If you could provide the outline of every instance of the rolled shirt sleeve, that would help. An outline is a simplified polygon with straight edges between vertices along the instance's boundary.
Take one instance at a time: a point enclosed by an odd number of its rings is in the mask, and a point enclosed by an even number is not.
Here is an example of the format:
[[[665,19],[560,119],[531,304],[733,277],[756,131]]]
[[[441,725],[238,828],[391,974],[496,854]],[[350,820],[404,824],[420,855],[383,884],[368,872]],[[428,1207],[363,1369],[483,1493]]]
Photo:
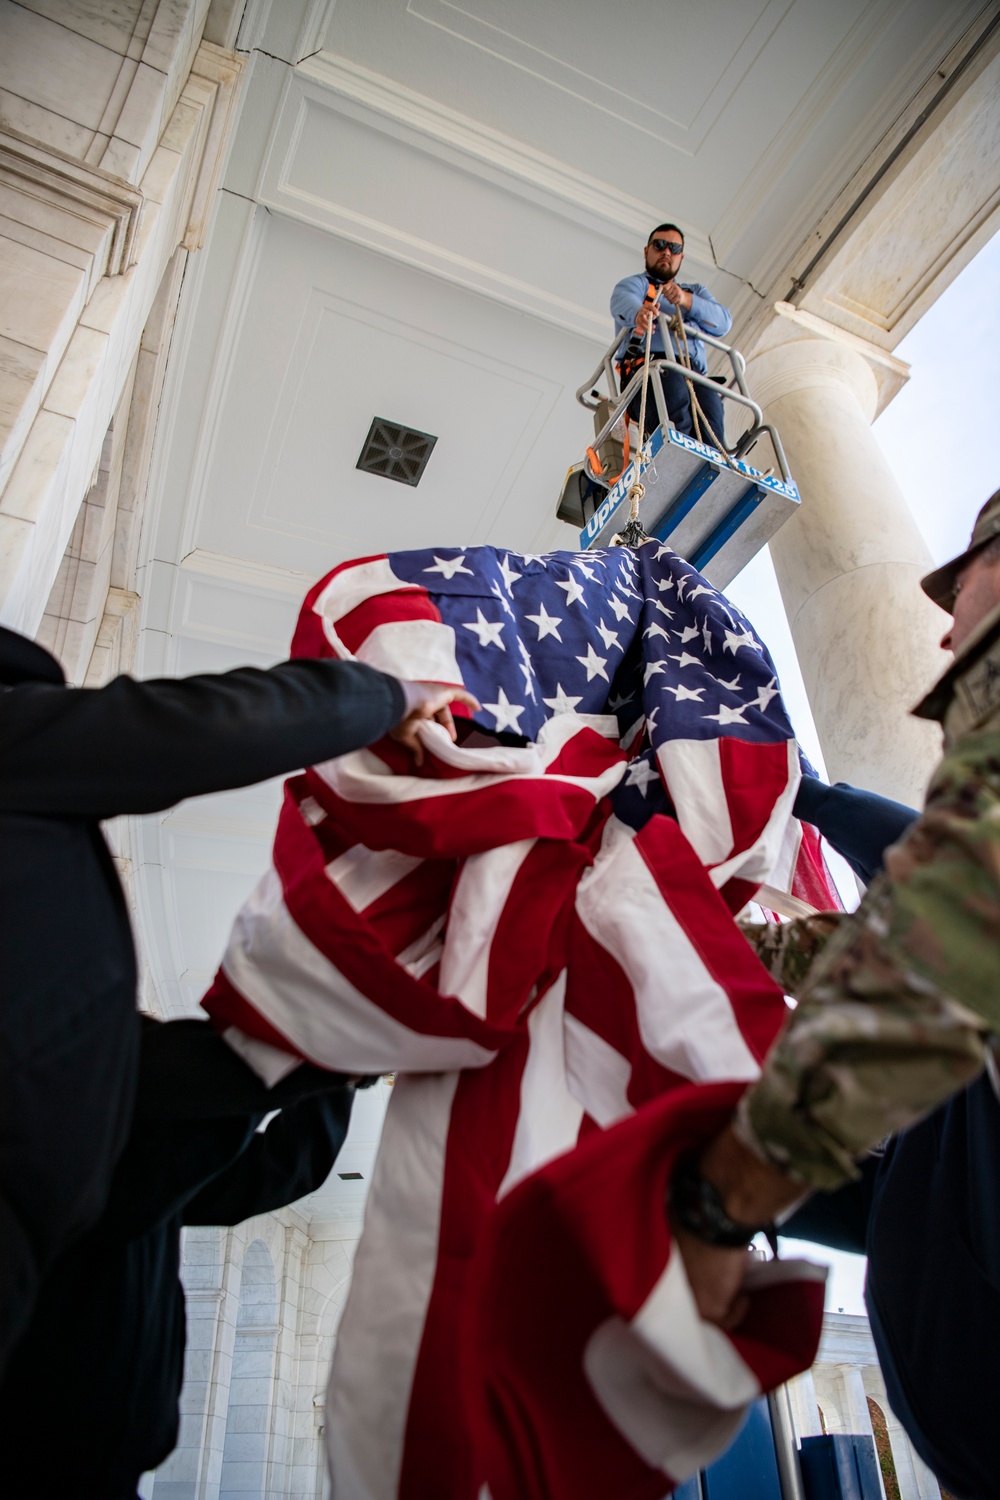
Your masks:
[[[886,875],[876,879],[856,913],[840,922],[800,986],[799,1002],[765,1062],[761,1078],[743,1097],[736,1129],[750,1149],[813,1188],[831,1189],[858,1175],[854,1160],[887,1135],[907,1128],[977,1076],[984,1065],[992,1037],[1000,1033],[1000,733],[971,735],[946,755],[931,783],[925,813],[886,857]]]
[[[705,287],[699,284],[694,284],[689,287],[692,297],[692,304],[686,315],[686,321],[696,323],[707,335],[720,338],[727,334],[732,326],[732,317],[730,311],[716,300]]]

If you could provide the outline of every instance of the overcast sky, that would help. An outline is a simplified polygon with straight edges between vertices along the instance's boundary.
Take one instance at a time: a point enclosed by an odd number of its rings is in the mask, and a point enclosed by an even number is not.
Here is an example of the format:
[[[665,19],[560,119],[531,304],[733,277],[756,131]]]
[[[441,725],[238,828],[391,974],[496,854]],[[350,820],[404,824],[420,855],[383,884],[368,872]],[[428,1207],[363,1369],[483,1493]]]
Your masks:
[[[911,379],[873,425],[874,433],[899,482],[937,564],[957,554],[966,545],[976,513],[1000,481],[1000,233],[989,242],[895,350],[897,356],[911,364]],[[768,552],[764,549],[727,590],[767,643],[775,659],[789,712],[803,748],[822,771],[822,758]],[[782,1252],[829,1262],[833,1270],[827,1292],[827,1310],[863,1313],[864,1258],[825,1250],[815,1246],[785,1240]]]

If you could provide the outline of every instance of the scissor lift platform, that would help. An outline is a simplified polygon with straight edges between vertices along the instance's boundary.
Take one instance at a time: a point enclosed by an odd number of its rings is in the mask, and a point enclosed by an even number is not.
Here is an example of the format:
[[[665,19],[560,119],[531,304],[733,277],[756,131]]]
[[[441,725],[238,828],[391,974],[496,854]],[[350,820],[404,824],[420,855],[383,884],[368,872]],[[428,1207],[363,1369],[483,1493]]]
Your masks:
[[[637,398],[643,379],[640,371],[619,391],[615,361],[629,334],[617,336],[589,381],[576,394],[581,404],[598,414],[593,449],[567,473],[557,512],[560,519],[579,526],[582,550],[606,546],[629,518],[628,493],[636,482],[643,486],[638,518],[646,534],[666,543],[695,566],[715,586],[723,589],[782,526],[800,504],[797,488],[789,472],[780,439],[750,395],[745,382],[745,362],[739,351],[693,327],[685,332],[726,355],[733,377],[727,386],[712,385],[725,402],[740,408],[751,417],[751,425],[725,454],[673,428],[655,371],[657,364],[671,368],[696,387],[712,384],[711,378],[659,354],[650,367],[649,396],[659,422],[610,488],[593,469],[595,449],[624,429],[630,404]],[[743,456],[765,435],[769,440],[781,478],[752,467]],[[665,348],[673,348],[669,326],[661,313],[658,319]],[[610,396],[602,400],[595,386],[603,378]]]
[[[645,491],[639,506],[639,520],[648,535],[666,543],[695,566],[715,587],[724,588],[786,521],[800,503],[795,483],[764,474],[740,459],[725,459],[719,452],[671,428],[660,428],[653,432],[636,464],[630,464],[610,491],[588,482],[580,465],[576,470],[580,475],[578,506],[567,500],[565,490],[561,518],[581,524],[580,549],[608,546],[629,515],[628,490],[637,479]]]

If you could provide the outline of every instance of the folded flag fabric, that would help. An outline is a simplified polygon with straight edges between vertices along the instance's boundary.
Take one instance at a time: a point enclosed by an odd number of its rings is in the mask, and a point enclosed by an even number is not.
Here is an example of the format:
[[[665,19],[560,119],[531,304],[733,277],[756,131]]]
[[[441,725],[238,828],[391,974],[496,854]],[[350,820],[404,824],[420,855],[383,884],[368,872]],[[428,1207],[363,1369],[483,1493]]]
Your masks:
[[[683,560],[654,542],[638,550],[528,557],[486,547],[391,554],[338,567],[307,595],[292,648],[299,654],[352,656],[407,678],[465,684],[484,704],[453,745],[439,725],[425,726],[421,769],[391,740],[314,768],[287,784],[271,869],[240,913],[205,1007],[234,1048],[273,1081],[303,1058],[346,1072],[397,1072],[334,1360],[326,1417],[331,1473],[336,1500],[479,1497],[488,1479],[483,1404],[473,1401],[484,1374],[463,1375],[462,1336],[469,1313],[469,1280],[499,1202],[555,1159],[614,1141],[624,1126],[693,1084],[746,1086],[780,1026],[785,1003],[731,920],[764,880],[793,883],[802,840],[791,810],[799,779],[799,757],[768,654],[745,619]],[[661,1194],[620,1208],[615,1254],[597,1272],[612,1284],[625,1264],[645,1267],[651,1289],[671,1266]],[[801,1317],[803,1273],[776,1288],[774,1351],[789,1348],[787,1318]],[[645,1452],[610,1419],[588,1434],[612,1464],[623,1440],[649,1469]],[[531,1313],[564,1348],[565,1306],[534,1301]],[[662,1494],[684,1467],[667,1449],[651,1470]],[[730,1400],[725,1421],[700,1422],[723,1446],[735,1420]],[[711,1384],[676,1405],[717,1407]],[[667,1151],[673,1127],[670,1115],[649,1122]],[[760,1388],[782,1361],[752,1365]],[[638,1306],[613,1301],[617,1316],[634,1321]],[[550,1441],[526,1425],[524,1444]],[[811,862],[812,893],[826,871]],[[592,1298],[583,1317],[608,1311]],[[684,1279],[675,1257],[670,1285]]]
[[[662,1204],[674,1161],[710,1140],[727,1123],[741,1088],[731,1084],[708,1084],[672,1092],[534,1173],[503,1199],[485,1225],[470,1288],[463,1350],[476,1446],[492,1500],[660,1500],[666,1490],[710,1463],[736,1437],[749,1403],[813,1362],[822,1322],[825,1269],[802,1261],[749,1260],[743,1287],[750,1305],[738,1328],[729,1334],[699,1319],[663,1213],[649,1216],[642,1239],[622,1256],[622,1226],[631,1224],[637,1203]]]

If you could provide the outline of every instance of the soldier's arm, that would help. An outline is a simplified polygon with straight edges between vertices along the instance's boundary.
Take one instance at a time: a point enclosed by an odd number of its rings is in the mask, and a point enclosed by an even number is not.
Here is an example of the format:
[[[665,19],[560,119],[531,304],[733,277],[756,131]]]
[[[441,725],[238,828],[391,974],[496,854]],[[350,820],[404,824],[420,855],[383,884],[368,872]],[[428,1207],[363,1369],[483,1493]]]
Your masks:
[[[874,882],[857,912],[838,926],[799,991],[799,1001],[767,1059],[761,1078],[744,1096],[737,1120],[736,1135],[754,1154],[810,1188],[834,1188],[857,1174],[853,1161],[887,1134],[906,1128],[974,1078],[982,1068],[991,1036],[1000,1031],[1000,736],[997,732],[969,736],[945,756],[931,783],[925,813],[886,858],[886,874]]]
[[[761,923],[739,922],[740,929],[770,975],[786,994],[797,996],[813,964],[845,918],[845,914],[836,912],[821,912],[808,917],[782,923]]]

